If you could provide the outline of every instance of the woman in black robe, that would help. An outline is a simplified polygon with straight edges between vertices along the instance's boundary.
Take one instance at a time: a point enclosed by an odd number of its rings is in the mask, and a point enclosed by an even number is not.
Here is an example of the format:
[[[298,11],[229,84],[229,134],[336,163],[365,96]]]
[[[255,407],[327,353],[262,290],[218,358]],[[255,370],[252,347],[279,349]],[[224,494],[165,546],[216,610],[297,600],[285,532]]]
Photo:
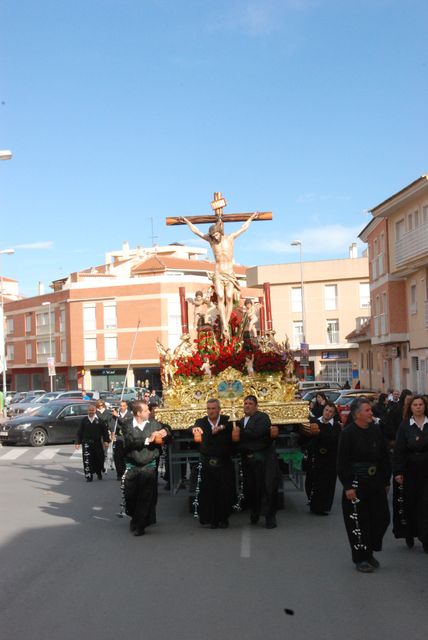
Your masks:
[[[201,437],[199,467],[195,501],[199,518],[201,524],[209,524],[212,529],[228,527],[228,520],[233,508],[235,497],[235,487],[234,468],[232,460],[232,452],[231,425],[228,421],[228,416],[220,415],[220,402],[216,399],[210,399],[207,403],[207,416],[197,420],[192,430],[194,436]]]
[[[155,420],[150,418],[150,413],[148,405],[140,401],[133,403],[133,420],[122,424],[122,432],[124,439],[124,448],[126,464],[126,469],[123,479],[123,484],[126,514],[131,517],[130,530],[136,536],[143,536],[146,527],[156,522],[157,484],[157,461],[159,457],[162,443],[156,444],[157,435],[163,439],[170,435],[170,431]]]
[[[403,421],[400,425],[398,430],[393,457],[393,475],[397,486],[394,492],[393,509],[393,532],[396,538],[404,538],[409,548],[414,547],[414,538],[418,537],[422,543],[424,551],[428,554],[428,405],[426,399],[420,395],[414,395]]]
[[[324,392],[317,392],[314,400],[310,404],[310,413],[311,417],[318,418],[322,415],[325,406],[328,399]]]
[[[88,406],[88,415],[82,419],[76,438],[75,447],[78,450],[82,444],[82,453],[84,473],[87,482],[93,481],[93,474],[96,474],[100,481],[102,478],[102,472],[104,468],[104,460],[105,450],[108,446],[110,439],[108,430],[105,423],[98,418],[96,414],[96,406],[92,404]]]
[[[328,515],[333,503],[337,475],[336,466],[338,442],[341,430],[336,407],[333,402],[327,401],[321,417],[317,419],[311,418],[311,431],[304,434],[310,439],[307,447],[308,455],[308,466],[306,474],[305,487],[308,498],[311,513],[318,515]]]

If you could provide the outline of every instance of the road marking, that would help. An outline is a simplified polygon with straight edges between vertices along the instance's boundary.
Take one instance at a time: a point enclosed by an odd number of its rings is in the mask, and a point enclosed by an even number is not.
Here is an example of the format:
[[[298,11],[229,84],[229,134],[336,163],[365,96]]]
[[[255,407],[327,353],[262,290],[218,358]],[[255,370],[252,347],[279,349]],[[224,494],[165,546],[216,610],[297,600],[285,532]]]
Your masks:
[[[0,460],[12,460],[16,459],[28,451],[28,447],[23,449],[19,448],[20,449],[15,449],[10,451],[4,455],[0,456]]]
[[[35,455],[34,460],[49,460],[53,458],[60,450],[61,449],[47,449],[45,450],[44,450],[36,456]]]
[[[70,460],[78,458],[81,458],[82,455],[80,449],[79,450],[75,450],[71,456],[70,455]]]
[[[249,526],[244,526],[242,530],[241,539],[241,550],[240,554],[241,558],[249,558],[251,555],[251,535]]]

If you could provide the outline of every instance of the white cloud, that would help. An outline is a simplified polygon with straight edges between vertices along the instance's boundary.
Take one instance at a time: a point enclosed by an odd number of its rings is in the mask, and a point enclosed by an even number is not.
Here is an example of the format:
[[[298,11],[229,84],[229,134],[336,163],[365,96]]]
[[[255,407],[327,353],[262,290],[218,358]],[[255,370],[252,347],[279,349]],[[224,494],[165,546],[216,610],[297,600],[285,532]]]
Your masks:
[[[280,239],[276,238],[266,239],[261,242],[261,249],[276,253],[281,253],[294,254],[298,257],[299,251],[297,247],[293,247],[290,243],[294,240],[300,240],[302,243],[302,250],[303,258],[306,260],[308,255],[323,255],[328,256],[339,253],[347,256],[348,247],[353,243],[357,241],[357,237],[362,229],[361,225],[353,227],[336,224],[323,226],[318,224],[314,227],[304,228],[296,231],[293,235],[286,239]]]
[[[14,249],[25,250],[40,250],[51,249],[53,246],[53,241],[41,241],[39,242],[31,243],[16,245],[15,244]]]

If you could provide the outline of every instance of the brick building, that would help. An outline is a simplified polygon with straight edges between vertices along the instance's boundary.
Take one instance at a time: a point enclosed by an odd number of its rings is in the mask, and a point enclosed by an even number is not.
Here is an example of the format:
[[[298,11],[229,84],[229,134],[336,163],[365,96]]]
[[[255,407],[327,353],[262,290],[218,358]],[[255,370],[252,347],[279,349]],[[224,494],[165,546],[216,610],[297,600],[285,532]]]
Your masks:
[[[106,390],[123,385],[137,326],[140,322],[126,386],[133,386],[139,380],[148,380],[152,388],[159,388],[159,359],[155,343],[157,337],[166,346],[175,347],[182,332],[178,287],[185,287],[187,297],[192,297],[198,289],[207,290],[211,282],[208,276],[213,273],[214,263],[207,259],[207,250],[179,245],[132,250],[126,242],[121,250],[107,254],[105,264],[74,273],[51,284],[52,292],[8,303],[5,308],[7,322],[6,355],[8,366],[8,388],[19,390],[49,388],[47,360],[50,355],[56,360],[55,389],[80,388]],[[242,295],[256,297],[260,292],[246,289],[246,267],[235,265],[235,271],[242,288]]]

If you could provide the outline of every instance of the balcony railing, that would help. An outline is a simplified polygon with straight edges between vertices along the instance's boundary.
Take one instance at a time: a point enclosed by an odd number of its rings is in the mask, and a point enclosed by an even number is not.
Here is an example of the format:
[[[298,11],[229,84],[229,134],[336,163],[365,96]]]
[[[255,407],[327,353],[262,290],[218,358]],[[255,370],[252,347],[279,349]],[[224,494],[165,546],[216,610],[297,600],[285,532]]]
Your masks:
[[[404,234],[403,238],[397,241],[395,245],[395,263],[398,268],[407,262],[427,254],[426,248],[428,245],[428,224],[424,224],[419,226],[415,229]]]

